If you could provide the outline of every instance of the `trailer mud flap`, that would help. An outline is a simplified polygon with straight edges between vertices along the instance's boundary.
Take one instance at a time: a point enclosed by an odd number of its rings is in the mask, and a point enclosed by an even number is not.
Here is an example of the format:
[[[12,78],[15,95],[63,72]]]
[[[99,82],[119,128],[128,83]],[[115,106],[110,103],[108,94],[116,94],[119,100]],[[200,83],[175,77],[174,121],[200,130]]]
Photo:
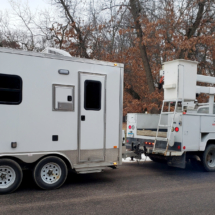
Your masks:
[[[169,157],[168,159],[168,163],[167,161],[168,166],[176,167],[181,168],[185,169],[184,168],[186,167],[186,153],[185,153],[181,156],[177,156]]]

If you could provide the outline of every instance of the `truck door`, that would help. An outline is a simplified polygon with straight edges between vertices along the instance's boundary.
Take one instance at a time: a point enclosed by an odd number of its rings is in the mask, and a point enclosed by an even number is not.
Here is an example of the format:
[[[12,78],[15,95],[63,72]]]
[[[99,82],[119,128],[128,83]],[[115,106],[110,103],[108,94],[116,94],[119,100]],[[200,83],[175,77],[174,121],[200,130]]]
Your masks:
[[[106,129],[105,131],[106,112],[105,114],[106,106],[106,75],[86,73],[80,72],[79,75],[79,136],[78,144],[79,146],[79,162],[105,161],[105,137]]]

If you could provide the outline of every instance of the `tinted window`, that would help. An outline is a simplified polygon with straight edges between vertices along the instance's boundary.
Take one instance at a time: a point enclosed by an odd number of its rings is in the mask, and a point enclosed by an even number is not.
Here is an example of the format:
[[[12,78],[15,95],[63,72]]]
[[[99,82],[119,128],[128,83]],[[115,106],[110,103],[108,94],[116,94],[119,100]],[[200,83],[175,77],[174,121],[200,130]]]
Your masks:
[[[209,113],[209,108],[207,107],[203,107],[205,108],[200,108],[198,111],[198,113],[202,113],[207,114]]]
[[[210,114],[209,113],[209,107],[202,107],[204,108],[199,108],[198,113]],[[213,114],[215,114],[215,106],[213,106]]]
[[[85,79],[84,88],[84,108],[87,110],[97,110],[97,111],[101,109],[101,83],[100,81],[86,80]]]
[[[16,105],[21,103],[22,99],[22,80],[19,76],[13,75],[0,74],[0,104],[12,104]]]

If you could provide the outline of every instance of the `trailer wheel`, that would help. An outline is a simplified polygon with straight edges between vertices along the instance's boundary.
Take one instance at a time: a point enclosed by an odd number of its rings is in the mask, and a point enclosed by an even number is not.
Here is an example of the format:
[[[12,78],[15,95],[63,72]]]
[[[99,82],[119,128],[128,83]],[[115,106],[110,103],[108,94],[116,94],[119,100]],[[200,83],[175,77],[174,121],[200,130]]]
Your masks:
[[[23,175],[22,169],[18,163],[10,159],[0,159],[0,194],[5,194],[14,192],[20,185],[22,181]]]
[[[208,145],[205,150],[202,157],[202,162],[205,170],[209,172],[211,172],[215,171],[215,144],[210,144],[212,145]]]
[[[66,165],[64,161],[61,159],[57,157],[51,156],[52,157],[47,157],[38,162],[34,169],[33,173],[33,177],[35,182],[40,188],[48,190],[52,189],[56,189],[62,186],[64,183],[67,177],[68,170]]]

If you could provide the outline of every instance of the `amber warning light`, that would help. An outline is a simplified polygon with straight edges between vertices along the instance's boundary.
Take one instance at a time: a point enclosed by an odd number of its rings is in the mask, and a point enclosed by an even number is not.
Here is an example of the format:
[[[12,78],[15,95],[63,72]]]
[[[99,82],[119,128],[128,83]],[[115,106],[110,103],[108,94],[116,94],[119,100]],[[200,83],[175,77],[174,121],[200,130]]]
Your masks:
[[[152,142],[145,142],[146,145],[154,145],[154,142],[150,143]]]

